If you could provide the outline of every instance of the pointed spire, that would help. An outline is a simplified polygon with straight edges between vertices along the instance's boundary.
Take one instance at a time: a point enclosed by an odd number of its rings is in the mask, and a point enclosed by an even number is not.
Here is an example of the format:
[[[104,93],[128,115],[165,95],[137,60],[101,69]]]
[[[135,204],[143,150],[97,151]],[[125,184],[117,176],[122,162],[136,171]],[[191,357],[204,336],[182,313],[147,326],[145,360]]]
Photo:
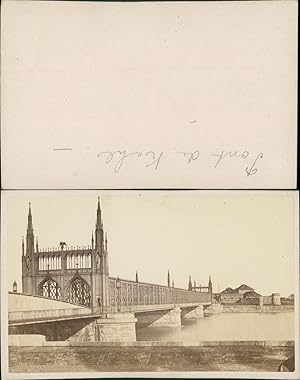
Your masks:
[[[107,248],[107,232],[105,232],[105,250],[106,254],[108,249]]]
[[[191,274],[189,274],[189,275],[188,290],[192,290],[192,285]]]
[[[92,230],[92,236],[91,240],[92,250],[94,247],[94,234]]]
[[[194,286],[196,289],[196,281],[194,279]]]
[[[100,197],[98,197],[97,213],[97,217],[96,224],[99,228],[102,225],[101,216],[100,199]]]
[[[28,219],[27,231],[28,233],[32,233],[33,231],[32,218],[31,207],[31,203],[29,203]]]
[[[24,252],[24,236],[22,236],[22,255],[24,256],[25,255]]]
[[[38,241],[38,237],[36,237],[36,252],[40,251],[39,250]]]
[[[167,279],[168,287],[170,287],[170,273],[168,269],[168,275]]]
[[[138,275],[138,271],[136,269],[136,282],[139,282]]]
[[[209,275],[209,280],[208,284],[209,292],[212,293],[212,286],[211,275]]]

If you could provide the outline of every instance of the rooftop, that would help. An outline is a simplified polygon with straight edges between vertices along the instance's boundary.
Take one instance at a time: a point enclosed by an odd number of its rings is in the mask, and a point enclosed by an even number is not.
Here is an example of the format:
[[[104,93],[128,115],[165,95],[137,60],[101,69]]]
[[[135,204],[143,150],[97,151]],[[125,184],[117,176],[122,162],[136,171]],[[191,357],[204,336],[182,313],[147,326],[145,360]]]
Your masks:
[[[251,291],[255,290],[251,287],[245,284],[240,285],[237,289],[236,287],[235,291],[243,290],[247,290]]]
[[[230,287],[227,288],[220,293],[221,294],[229,294],[236,293],[236,291]]]

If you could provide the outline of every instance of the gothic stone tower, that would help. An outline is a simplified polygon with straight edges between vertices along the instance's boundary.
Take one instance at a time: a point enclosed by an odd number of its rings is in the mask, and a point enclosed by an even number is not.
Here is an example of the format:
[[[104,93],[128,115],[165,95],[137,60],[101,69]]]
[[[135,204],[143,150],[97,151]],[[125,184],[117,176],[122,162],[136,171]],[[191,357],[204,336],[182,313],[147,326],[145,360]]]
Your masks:
[[[109,311],[110,302],[109,291],[109,275],[108,260],[107,237],[104,233],[101,212],[99,197],[98,200],[95,234],[95,243],[93,235],[91,245],[86,247],[68,247],[65,242],[60,242],[60,247],[52,249],[39,249],[38,244],[34,248],[34,239],[31,206],[29,203],[28,219],[26,241],[26,251],[24,245],[24,239],[22,239],[22,286],[24,294],[36,295],[69,302],[92,308],[96,312],[104,312]]]
[[[23,292],[27,294],[35,294],[34,283],[34,277],[38,269],[38,258],[36,253],[34,250],[34,238],[32,218],[31,208],[31,204],[29,202],[28,220],[27,224],[26,245],[26,256],[24,250],[24,238],[22,238],[22,282]]]
[[[92,303],[93,307],[97,307],[101,306],[105,311],[109,305],[109,272],[108,263],[107,240],[107,236],[105,233],[105,240],[104,238],[104,234],[102,218],[100,204],[100,199],[98,198],[97,214],[95,230],[95,247],[93,248],[92,263],[92,276],[91,274],[92,282]],[[94,243],[92,240],[92,246]]]

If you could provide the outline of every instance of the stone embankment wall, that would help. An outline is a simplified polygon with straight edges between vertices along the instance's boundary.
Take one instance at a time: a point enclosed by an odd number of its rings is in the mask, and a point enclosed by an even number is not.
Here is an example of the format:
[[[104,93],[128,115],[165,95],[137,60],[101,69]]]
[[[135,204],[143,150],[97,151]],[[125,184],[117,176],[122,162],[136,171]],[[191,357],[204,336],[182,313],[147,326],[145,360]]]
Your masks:
[[[294,306],[292,305],[282,305],[278,306],[272,305],[265,305],[261,307],[262,306],[256,305],[234,305],[224,304],[223,307],[223,313],[239,313],[256,312],[254,313],[261,312],[283,312],[294,311]]]
[[[90,372],[115,371],[119,372],[138,371],[255,371],[269,371],[276,372],[281,363],[294,355],[294,342],[249,342],[203,342],[197,346],[181,346],[175,342],[166,344],[165,342],[135,342],[131,344],[86,343],[78,343],[72,346],[62,346],[57,342],[51,344],[54,346],[34,347],[9,347],[9,372],[74,372],[79,371]]]

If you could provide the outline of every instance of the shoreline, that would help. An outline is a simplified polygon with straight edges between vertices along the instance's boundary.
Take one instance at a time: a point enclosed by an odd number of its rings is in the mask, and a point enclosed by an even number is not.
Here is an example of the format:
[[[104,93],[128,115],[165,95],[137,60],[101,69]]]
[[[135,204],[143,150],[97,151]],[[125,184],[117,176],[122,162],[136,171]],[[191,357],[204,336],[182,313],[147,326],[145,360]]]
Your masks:
[[[232,371],[267,372],[277,372],[280,365],[286,360],[294,355],[295,351],[294,342],[290,341],[277,342],[273,341],[235,341],[217,341],[205,342],[197,346],[178,346],[178,342],[157,342],[107,343],[96,342],[72,343],[68,346],[58,344],[61,342],[53,342],[49,345],[37,347],[9,347],[9,371],[15,373],[24,373],[33,372],[37,373],[58,372],[68,372],[72,367],[72,372],[140,372],[147,371],[162,372],[183,371],[187,372],[196,371],[204,372],[209,371]]]
[[[203,341],[195,342],[173,341],[143,341],[121,342],[104,342],[96,341],[92,342],[84,341],[80,342],[72,341],[41,341],[36,344],[25,344],[21,345],[15,344],[13,341],[9,342],[9,347],[85,347],[148,347],[232,347],[236,346],[257,347],[294,347],[296,341],[292,340],[217,340],[207,340]]]
[[[271,305],[266,305],[262,306],[256,305],[244,305],[226,304],[222,304],[223,308],[222,313],[281,313],[294,312],[294,305],[277,305],[279,306]]]

